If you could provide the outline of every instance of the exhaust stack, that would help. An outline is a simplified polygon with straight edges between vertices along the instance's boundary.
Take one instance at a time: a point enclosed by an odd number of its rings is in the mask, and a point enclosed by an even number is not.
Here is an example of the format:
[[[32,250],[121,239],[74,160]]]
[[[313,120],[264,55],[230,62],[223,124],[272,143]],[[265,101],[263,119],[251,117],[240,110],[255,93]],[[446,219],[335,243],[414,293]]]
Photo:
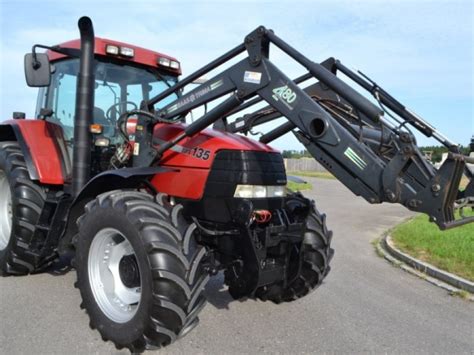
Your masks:
[[[81,46],[80,65],[77,82],[75,117],[74,138],[72,188],[73,196],[77,196],[85,184],[89,181],[91,160],[91,137],[89,128],[92,121],[94,102],[94,85],[95,81],[94,58],[94,51],[95,43],[93,25],[90,17],[81,17],[78,22],[78,26],[80,31]]]

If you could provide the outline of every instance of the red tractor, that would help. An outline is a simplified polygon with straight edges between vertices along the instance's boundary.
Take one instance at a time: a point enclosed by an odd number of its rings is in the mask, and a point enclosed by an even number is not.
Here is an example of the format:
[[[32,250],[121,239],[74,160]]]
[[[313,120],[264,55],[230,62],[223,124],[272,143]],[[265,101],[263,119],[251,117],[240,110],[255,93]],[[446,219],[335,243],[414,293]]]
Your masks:
[[[59,258],[69,261],[77,272],[77,283],[91,326],[99,331],[103,339],[136,352],[165,346],[188,333],[198,323],[198,314],[206,304],[203,291],[210,277],[224,270],[225,281],[233,298],[253,297],[278,303],[297,300],[318,287],[330,270],[332,235],[313,201],[286,189],[287,178],[281,154],[266,144],[291,131],[308,151],[348,188],[371,203],[397,202],[412,210],[428,214],[443,230],[474,221],[473,217],[454,218],[454,209],[473,206],[473,180],[461,193],[458,188],[463,173],[473,178],[464,165],[471,160],[460,153],[459,148],[363,74],[353,72],[332,57],[320,64],[312,62],[263,26],[250,33],[242,44],[180,81],[180,64],[175,58],[131,45],[95,37],[90,19],[84,17],[79,20],[81,39],[50,47],[37,44],[25,58],[25,72],[28,85],[40,88],[35,119],[26,119],[22,112],[0,124],[0,272],[4,275],[22,275],[42,271]],[[408,125],[448,146],[449,157],[438,171],[426,161],[419,149]],[[307,69],[308,73],[291,81],[269,59],[269,46],[274,44]],[[245,137],[254,127],[284,116],[288,122],[262,135],[258,141]],[[246,56],[211,79],[186,92],[189,84],[244,52]],[[375,96],[378,107],[336,76],[338,70]],[[206,107],[205,115],[186,125],[186,114],[198,107]],[[238,117],[238,113],[262,102],[269,105]],[[318,83],[302,88],[298,85],[314,77]],[[37,53],[37,48],[47,49],[47,53]],[[208,102],[216,105],[207,112]]]

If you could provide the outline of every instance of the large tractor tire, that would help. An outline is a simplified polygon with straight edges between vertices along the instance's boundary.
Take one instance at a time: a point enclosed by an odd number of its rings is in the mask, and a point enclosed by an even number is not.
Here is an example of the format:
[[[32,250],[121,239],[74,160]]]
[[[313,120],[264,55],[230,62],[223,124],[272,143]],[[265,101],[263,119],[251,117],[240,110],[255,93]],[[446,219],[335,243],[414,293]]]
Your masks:
[[[280,283],[260,288],[256,293],[257,297],[264,301],[270,300],[275,303],[288,302],[294,301],[307,295],[321,285],[324,279],[328,274],[330,270],[330,262],[334,254],[334,250],[330,247],[332,236],[332,232],[327,230],[326,221],[326,216],[317,210],[314,202],[305,198],[299,193],[294,193],[288,197],[285,209],[290,217],[295,221],[302,222],[303,226],[301,233],[303,237],[303,241],[301,245],[295,245],[290,260],[287,272],[289,281],[285,287]]]
[[[203,265],[207,251],[195,241],[196,224],[184,220],[181,205],[171,205],[165,195],[155,197],[143,192],[117,190],[102,194],[85,206],[85,213],[78,221],[79,233],[74,238],[76,253],[73,263],[77,271],[77,281],[75,285],[80,291],[83,301],[81,305],[89,315],[91,328],[98,330],[104,340],[111,340],[118,349],[127,348],[132,352],[141,352],[147,349],[156,349],[170,344],[190,331],[198,322],[198,314],[205,305],[204,288],[210,278]]]
[[[28,253],[39,217],[41,213],[46,197],[45,191],[43,187],[30,180],[24,157],[17,142],[0,142],[0,275],[22,275],[34,272],[40,261],[36,256]]]

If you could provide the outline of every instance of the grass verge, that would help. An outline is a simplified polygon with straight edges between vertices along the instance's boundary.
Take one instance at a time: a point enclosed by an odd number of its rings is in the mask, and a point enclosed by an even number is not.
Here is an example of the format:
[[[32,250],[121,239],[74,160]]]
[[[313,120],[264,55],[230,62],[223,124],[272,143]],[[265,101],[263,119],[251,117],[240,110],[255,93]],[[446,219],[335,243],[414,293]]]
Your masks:
[[[447,231],[440,231],[435,224],[429,222],[428,217],[424,215],[419,215],[412,219],[395,227],[391,233],[392,238],[396,246],[403,251],[423,261],[425,261],[439,268],[460,276],[469,280],[474,281],[474,225],[473,223]],[[465,215],[474,215],[471,211]]]
[[[327,172],[322,172],[302,171],[291,171],[286,173],[288,174],[286,175],[294,175],[308,177],[312,177],[328,179],[335,179],[335,178],[331,173]]]
[[[469,182],[468,178],[464,175],[463,176],[460,183],[459,189],[460,191],[464,191],[467,186]]]
[[[289,190],[295,191],[310,190],[312,189],[312,185],[309,183],[297,183],[292,181],[288,181],[287,186]]]

